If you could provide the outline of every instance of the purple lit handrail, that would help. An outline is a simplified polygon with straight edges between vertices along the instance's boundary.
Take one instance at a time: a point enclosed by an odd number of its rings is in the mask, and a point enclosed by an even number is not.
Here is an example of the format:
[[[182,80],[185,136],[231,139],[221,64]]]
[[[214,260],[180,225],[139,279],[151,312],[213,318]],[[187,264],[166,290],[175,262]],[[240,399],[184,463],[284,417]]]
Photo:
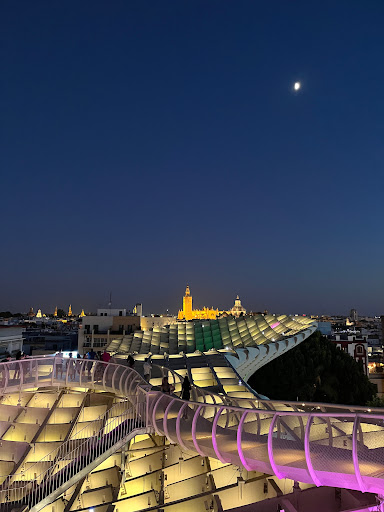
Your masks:
[[[132,396],[131,405],[134,410],[145,407],[146,428],[161,435],[166,435],[171,442],[177,441],[183,448],[193,449],[202,456],[212,456],[244,467],[250,471],[262,467],[281,478],[285,477],[295,479],[300,469],[301,481],[318,485],[329,485],[330,478],[338,479],[339,484],[346,488],[370,492],[384,493],[384,472],[379,472],[381,458],[384,451],[383,445],[371,450],[364,444],[365,436],[384,433],[384,415],[383,410],[341,406],[330,404],[302,404],[303,410],[298,410],[298,402],[268,402],[257,399],[251,403],[252,409],[233,405],[235,403],[249,405],[250,399],[231,399],[231,403],[206,403],[182,400],[174,396],[152,391],[136,371],[119,364],[92,361],[92,368],[88,367],[86,359],[73,379],[68,363],[60,379],[57,373],[58,369],[55,358],[35,358],[0,364],[0,389],[10,392],[24,389],[49,386],[68,387],[81,385],[95,389],[114,391],[122,396],[129,391]],[[276,422],[284,419],[288,422],[290,418],[307,419],[303,436],[303,424],[299,422],[299,440],[281,437],[280,429],[274,433]],[[277,456],[285,451],[292,451],[294,457],[303,457],[305,468],[295,465],[295,458],[281,467]],[[180,426],[182,416],[184,433],[189,431],[193,444],[184,441]],[[297,410],[267,410],[266,405],[291,407]],[[118,440],[120,433],[117,419],[111,419],[116,426],[113,430],[114,439]],[[346,444],[332,446],[328,439],[334,441],[344,439]],[[358,454],[358,432],[360,428],[360,442],[365,450]],[[200,429],[206,438],[202,444],[198,439]],[[247,432],[248,447],[244,450],[244,432]],[[72,443],[75,451],[66,453],[81,454],[80,450]],[[362,430],[361,423],[369,424],[371,428]],[[91,379],[87,380],[85,373],[90,369]],[[348,442],[352,437],[352,449],[348,448]],[[257,449],[252,448],[252,440],[256,441]],[[210,431],[212,435],[210,441],[205,434]],[[137,399],[140,393],[143,399],[141,403]],[[331,433],[329,425],[338,432]],[[193,416],[187,414],[190,410],[194,410]],[[102,444],[97,444],[98,454]],[[231,447],[235,441],[235,451]],[[263,458],[257,459],[259,452]],[[100,367],[104,373],[101,378]],[[268,458],[263,457],[264,450]],[[174,413],[170,418],[171,408]]]

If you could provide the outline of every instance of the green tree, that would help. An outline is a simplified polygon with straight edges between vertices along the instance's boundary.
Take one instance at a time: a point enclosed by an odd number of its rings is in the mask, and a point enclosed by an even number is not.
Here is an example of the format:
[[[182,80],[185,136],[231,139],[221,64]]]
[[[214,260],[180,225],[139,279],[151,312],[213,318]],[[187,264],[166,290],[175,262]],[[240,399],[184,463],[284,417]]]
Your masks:
[[[367,402],[367,405],[373,407],[384,407],[384,398],[382,397],[375,396],[373,399]]]
[[[261,368],[250,378],[249,383],[256,391],[273,399],[309,401],[359,405],[364,405],[376,395],[376,386],[370,382],[363,369],[355,360],[318,332],[316,332],[306,340],[293,349]]]
[[[65,311],[62,309],[58,309],[57,312],[57,317],[59,318],[63,318],[67,316]]]

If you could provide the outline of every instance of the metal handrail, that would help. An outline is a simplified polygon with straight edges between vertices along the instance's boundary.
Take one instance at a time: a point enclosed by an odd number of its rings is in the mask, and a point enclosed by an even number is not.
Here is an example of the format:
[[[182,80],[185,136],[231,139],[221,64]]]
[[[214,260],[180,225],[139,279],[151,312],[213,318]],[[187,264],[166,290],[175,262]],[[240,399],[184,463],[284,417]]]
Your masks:
[[[226,403],[206,403],[195,401],[184,401],[177,397],[152,390],[137,372],[125,366],[111,363],[110,370],[105,369],[100,385],[95,379],[96,365],[92,364],[92,381],[88,383],[94,388],[110,389],[123,393],[129,391],[134,414],[145,407],[146,428],[152,428],[160,435],[164,435],[172,442],[206,456],[214,457],[225,462],[231,462],[250,470],[255,470],[319,485],[331,485],[336,476],[345,488],[384,493],[384,447],[371,449],[370,434],[384,435],[384,415],[381,409],[341,406],[333,404],[302,404],[303,410],[297,410],[299,404],[295,402],[281,402],[244,399],[235,399],[241,403],[245,400],[251,405],[252,409]],[[71,476],[76,465],[82,465],[84,461],[80,447],[72,445],[73,449],[60,459],[62,463],[75,458],[75,462],[68,464],[68,470],[63,469],[61,475]],[[55,484],[55,471],[52,465],[43,479]],[[281,410],[260,408],[260,404],[289,407],[293,410]],[[47,378],[34,384],[51,384],[55,368],[53,363],[52,371]],[[101,437],[99,446],[103,445],[103,437],[107,437],[104,444],[110,446],[104,427],[98,431]],[[285,432],[287,426],[298,429],[294,437]],[[20,389],[29,385],[21,374],[19,385]],[[293,459],[281,463],[279,458],[281,453]],[[116,426],[114,434],[121,439],[121,433]],[[68,368],[66,378],[56,384],[68,383]],[[140,393],[143,399],[140,403],[135,400]],[[289,424],[297,418],[297,425]],[[33,368],[38,374],[38,363]],[[16,368],[8,368],[4,373],[11,371]],[[88,440],[80,444],[84,448]],[[343,463],[337,471],[340,459]],[[5,368],[0,365],[0,374]],[[187,438],[182,437],[188,431]],[[106,377],[109,371],[108,383]]]
[[[66,372],[63,378],[59,379],[54,377],[55,363],[50,373],[50,383],[54,386],[60,386],[64,381],[67,386],[78,386],[95,388],[99,385],[105,389],[116,388],[113,384],[109,387],[104,379],[99,383],[94,379],[96,371],[97,365],[102,365],[106,368],[115,368],[115,374],[118,369],[122,369],[123,373],[128,372],[132,379],[132,383],[136,380],[138,384],[148,386],[148,383],[142,378],[138,372],[127,366],[116,363],[105,363],[101,361],[95,360],[73,359],[74,364],[81,366],[80,370],[82,374],[87,371],[86,364],[92,364],[91,381],[80,379],[80,382],[69,379],[69,368],[67,364]],[[381,408],[358,406],[348,406],[337,404],[310,402],[279,401],[273,400],[264,400],[256,398],[252,401],[258,405],[254,410],[264,412],[271,411],[271,406],[281,407],[282,406],[295,408],[292,410],[297,415],[297,408],[301,406],[304,410],[302,414],[306,415],[315,410],[324,412],[328,409],[338,414],[353,413],[378,413],[380,417],[384,410]],[[9,384],[9,376],[11,371],[15,372],[19,369],[20,374],[27,378],[32,376],[29,374],[30,368],[25,371],[22,367],[33,365],[32,371],[38,369],[38,364],[40,360],[45,366],[50,359],[56,360],[56,356],[51,358],[41,357],[0,363],[0,377],[5,370],[6,375],[5,384]],[[217,395],[203,388],[195,386],[200,391],[212,397],[216,397],[238,403],[248,403],[253,400],[249,398],[240,398]],[[19,390],[39,387],[39,381],[25,382],[19,376],[19,384],[13,386]],[[127,378],[122,383],[121,378],[116,391],[126,396],[127,387],[126,384]],[[0,389],[5,389],[12,386],[1,385],[1,377],[0,379]],[[231,406],[242,411],[241,406]],[[70,358],[63,358],[67,362]],[[107,372],[103,371],[103,378]],[[209,403],[209,407],[216,404]],[[286,411],[279,410],[279,414]],[[221,406],[222,402],[216,405]],[[165,366],[164,369],[170,371]]]
[[[370,435],[377,435],[381,444],[384,434],[384,412],[365,412],[355,413],[347,409],[330,412],[312,411],[280,411],[255,408],[249,409],[223,404],[204,404],[197,402],[186,402],[175,397],[166,397],[161,393],[152,398],[149,417],[157,434],[168,438],[169,442],[178,444],[186,449],[195,451],[203,456],[218,458],[224,463],[230,462],[243,467],[250,471],[260,471],[270,474],[274,474],[279,478],[287,478],[317,485],[333,486],[335,480],[345,488],[380,493],[384,492],[384,446],[377,451]],[[296,428],[298,432],[295,436],[287,434],[286,430],[294,418],[298,419],[291,428]],[[300,419],[306,419],[305,430],[300,423]],[[264,426],[263,433],[259,432],[261,421]],[[285,458],[280,463],[280,454]],[[233,443],[237,447],[234,453]],[[368,439],[364,445],[365,435]]]
[[[145,422],[141,423],[145,418],[145,404],[143,403],[135,406],[135,414],[133,418],[128,417],[128,409],[119,416],[108,418],[108,422],[88,436],[76,447],[68,443],[68,450],[64,448],[50,467],[34,478],[35,486],[29,482],[0,489],[0,503],[20,502],[31,508],[59,488],[74,476],[123,439],[135,429],[145,427]],[[60,465],[65,466],[60,469]]]
[[[59,447],[54,449],[38,461],[34,462],[27,470],[23,470],[17,473],[4,475],[0,475],[0,479],[5,481],[6,479],[15,480],[21,480],[26,479],[26,475],[32,472],[34,467],[43,463],[48,462],[54,464],[59,455],[67,451],[64,447],[76,444],[78,441],[87,437],[88,436],[82,436],[86,430],[95,431],[94,428],[99,428],[100,422],[105,422],[111,417],[115,417],[113,414],[114,411],[120,409],[123,402],[119,402],[109,409],[103,414],[100,415],[95,419],[88,423],[79,430],[74,433],[74,437],[72,437],[63,442]],[[0,492],[1,490],[4,484],[0,484]],[[13,422],[9,422],[11,426]]]
[[[234,405],[234,407],[242,407],[240,404],[245,404],[253,401],[253,402],[257,404],[257,409],[266,410],[275,410],[275,407],[289,406],[297,410],[297,408],[305,408],[306,414],[310,413],[309,409],[313,410],[318,409],[318,410],[329,409],[336,411],[345,410],[352,412],[359,412],[363,413],[372,412],[382,413],[383,408],[378,407],[350,405],[331,403],[311,402],[299,400],[300,401],[292,401],[268,399],[262,399],[255,396],[254,398],[248,397],[233,397],[226,395],[221,395],[196,385],[195,383],[191,383],[191,387],[196,389],[197,394],[209,396],[214,400],[215,403],[221,404],[220,400],[224,400],[226,404],[237,403],[240,405]],[[153,367],[157,367],[176,375],[180,379],[181,383],[185,379],[175,370],[159,364],[151,363]]]
[[[62,372],[61,356],[50,361],[46,358],[27,359],[0,363],[0,376],[4,379],[3,388],[9,383],[11,388],[14,383],[20,389],[39,386],[39,360],[44,368],[50,362],[52,366],[51,370],[42,383],[56,384],[79,384],[75,381],[77,372],[81,384],[83,370],[92,372],[92,381],[88,383],[95,389],[96,370],[101,369],[98,376],[101,382],[100,386],[105,389],[112,388],[117,392],[126,396],[126,400],[117,404],[78,431],[58,448],[52,451],[27,469],[15,474],[7,476],[0,488],[0,503],[10,503],[22,500],[27,504],[32,505],[53,491],[54,484],[58,485],[68,481],[69,469],[72,476],[78,472],[79,463],[84,466],[94,460],[95,456],[103,453],[139,426],[147,430],[146,409],[145,402],[138,403],[139,386],[147,384],[134,369],[123,367],[114,363],[106,363],[99,361],[75,359],[66,364],[64,379]],[[38,475],[34,476],[33,481],[40,483],[34,489],[30,482],[12,487],[13,483],[26,481],[34,468],[49,461],[49,467]],[[120,415],[113,415],[127,401],[127,407]],[[90,440],[95,440],[96,436],[98,441],[95,446],[90,447]],[[107,382],[106,377],[109,370],[113,370]],[[66,465],[63,469],[56,471],[60,464]],[[133,411],[133,418],[129,417]],[[60,369],[60,378],[57,376]]]
[[[26,359],[0,363],[0,375],[5,369],[9,381],[9,377],[11,370],[14,374],[18,373],[20,380],[22,375],[28,375],[31,369],[30,366],[32,363],[44,358],[30,358]],[[105,363],[101,361],[91,360],[74,359],[73,361],[81,362],[83,367],[79,370],[84,371],[84,364],[92,364],[96,368],[98,364],[105,366],[103,374],[106,374],[107,368],[113,366],[117,367],[121,365]],[[92,426],[95,426],[109,415],[111,411],[121,406],[120,402],[87,425],[83,428],[85,429]],[[128,373],[132,378],[133,382],[135,380],[142,385],[146,383],[135,370],[129,368]],[[53,453],[60,449],[60,448],[53,450],[36,463],[35,464],[49,460]],[[125,388],[120,390],[127,398],[134,402],[136,395],[129,397],[123,392],[127,390]],[[67,383],[68,383],[68,375],[70,368],[67,364],[65,379],[61,379]],[[21,472],[11,476],[13,477],[24,474],[25,470]],[[33,369],[38,371],[38,365],[34,365]],[[55,369],[55,364],[53,364],[52,373],[52,377]],[[74,440],[72,439],[65,441],[68,443]],[[26,372],[25,367],[29,367]],[[12,425],[13,421],[8,423]],[[30,383],[26,383],[27,387]],[[69,358],[66,359],[68,363]]]

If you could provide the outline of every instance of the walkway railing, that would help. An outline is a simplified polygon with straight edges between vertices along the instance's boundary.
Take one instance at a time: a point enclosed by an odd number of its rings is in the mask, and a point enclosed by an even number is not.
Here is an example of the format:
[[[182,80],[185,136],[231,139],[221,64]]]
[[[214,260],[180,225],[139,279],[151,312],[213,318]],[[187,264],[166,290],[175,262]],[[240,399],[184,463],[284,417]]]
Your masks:
[[[129,406],[119,414],[104,415],[99,428],[91,431],[85,440],[82,435],[56,453],[52,454],[52,463],[50,468],[20,488],[14,475],[5,482],[3,498],[8,500],[12,495],[6,493],[14,492],[12,500],[24,500],[27,491],[33,494],[35,504],[54,488],[59,490],[63,482],[80,474],[92,462],[94,455],[105,453],[140,425],[168,438],[170,442],[179,444],[183,448],[252,470],[317,485],[334,486],[384,494],[384,415],[382,410],[326,404],[311,404],[230,398],[218,395],[190,402],[150,389],[138,373],[128,367],[111,363],[82,362],[76,371],[67,368],[60,377],[60,369],[54,359],[48,364],[46,358],[0,364],[0,375],[4,383],[3,389],[9,391],[29,388],[73,385],[108,390],[127,397]]]
[[[285,410],[273,410],[237,407],[224,404],[208,404],[183,401],[175,397],[158,393],[149,397],[150,402],[149,413],[151,422],[157,434],[167,437],[170,442],[179,444],[182,448],[195,451],[201,455],[217,458],[224,463],[230,463],[251,470],[274,474],[279,478],[287,478],[320,486],[335,486],[367,492],[384,494],[384,413],[379,410],[364,413],[361,407],[358,412],[352,412],[345,406],[330,406],[331,412],[321,412],[320,404],[309,411],[301,411],[285,406]]]
[[[1,511],[5,510],[3,504],[7,504],[10,509],[12,503],[27,506],[29,510],[53,495],[59,495],[72,485],[71,479],[78,476],[77,481],[81,476],[81,472],[86,469],[87,473],[104,459],[103,455],[108,454],[110,450],[116,447],[115,452],[134,431],[145,432],[145,417],[146,403],[140,403],[121,412],[123,402],[111,409],[102,417],[74,433],[73,438],[61,445],[59,449],[54,451],[24,472],[12,475],[5,484],[0,485],[0,497]],[[38,469],[44,467],[45,463],[49,464],[48,469],[37,474]],[[112,416],[116,412],[120,412],[117,416]]]
[[[41,387],[76,387],[114,392],[123,395],[133,395],[137,386],[148,384],[134,369],[118,364],[95,360],[64,358],[58,357],[40,357],[0,363],[0,392],[10,392]]]
[[[13,361],[0,364],[0,388],[4,392],[50,386],[85,385],[89,387],[111,391],[126,397],[123,401],[116,404],[100,416],[83,427],[75,426],[70,438],[37,462],[28,466],[26,470],[1,477],[3,482],[0,486],[0,507],[1,511],[11,510],[15,504],[37,510],[41,508],[37,504],[49,503],[49,496],[53,499],[73,484],[72,479],[77,480],[84,471],[88,472],[105,458],[111,450],[115,451],[137,432],[147,432],[147,408],[145,391],[138,386],[148,384],[132,369],[111,363],[107,364],[99,361],[65,360],[63,366],[61,358],[32,358],[19,361]]]

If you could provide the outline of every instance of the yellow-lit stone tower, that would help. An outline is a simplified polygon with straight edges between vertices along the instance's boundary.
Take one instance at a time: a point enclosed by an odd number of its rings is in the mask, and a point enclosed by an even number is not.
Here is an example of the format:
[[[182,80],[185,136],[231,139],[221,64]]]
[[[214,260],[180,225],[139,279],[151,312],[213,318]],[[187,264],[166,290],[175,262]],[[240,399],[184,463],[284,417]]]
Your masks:
[[[68,317],[72,317],[73,316],[72,311],[71,305],[69,305],[68,316]]]
[[[82,318],[86,316],[83,308],[79,316],[81,318]]]
[[[193,318],[192,297],[190,293],[190,289],[188,285],[187,285],[184,297],[183,298],[183,311],[185,320],[190,320]]]
[[[178,319],[181,320],[204,319],[216,319],[220,313],[218,309],[209,308],[205,307],[200,310],[193,310],[192,301],[192,297],[190,293],[190,289],[188,285],[187,285],[184,297],[183,298],[183,309],[179,311],[178,315]]]
[[[57,307],[56,305],[54,313],[54,317],[57,317]]]

